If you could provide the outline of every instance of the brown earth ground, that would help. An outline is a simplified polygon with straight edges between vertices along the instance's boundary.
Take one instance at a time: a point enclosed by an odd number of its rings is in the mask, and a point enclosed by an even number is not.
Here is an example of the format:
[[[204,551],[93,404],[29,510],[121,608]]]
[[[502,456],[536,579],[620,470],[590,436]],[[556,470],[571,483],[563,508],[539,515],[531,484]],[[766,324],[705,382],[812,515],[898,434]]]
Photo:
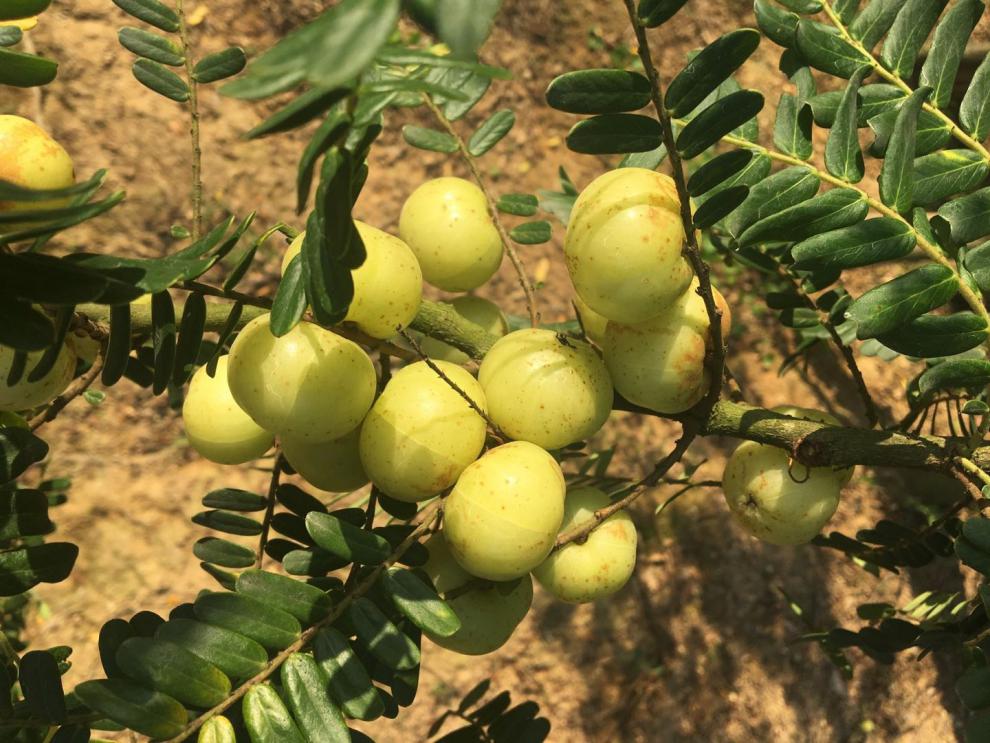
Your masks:
[[[857,626],[855,607],[868,600],[904,603],[924,589],[958,590],[968,578],[949,564],[876,579],[835,553],[811,547],[781,549],[759,544],[734,527],[718,490],[695,490],[656,520],[651,509],[672,491],[661,487],[636,509],[643,542],[636,578],[613,600],[579,607],[560,604],[538,590],[533,611],[500,653],[467,659],[427,645],[419,700],[397,720],[374,725],[377,741],[424,740],[431,721],[472,684],[488,676],[518,699],[535,699],[552,722],[554,741],[946,741],[958,737],[963,714],[950,686],[957,670],[952,662],[906,657],[885,668],[852,651],[856,676],[847,682],[814,646],[793,642],[809,627]],[[224,468],[201,460],[185,444],[178,418],[165,402],[122,383],[95,409],[79,400],[45,431],[54,451],[47,472],[74,478],[70,503],[57,511],[59,534],[81,545],[80,558],[69,581],[35,591],[44,604],[32,617],[27,638],[38,648],[63,643],[75,647],[69,685],[100,674],[95,640],[102,621],[146,609],[164,613],[211,583],[189,551],[204,531],[189,521],[204,493],[221,485],[263,489],[267,477],[251,468]],[[156,255],[174,248],[168,226],[187,217],[188,150],[183,112],[135,83],[115,36],[126,17],[107,0],[56,3],[32,37],[38,49],[62,61],[59,80],[40,95],[3,93],[0,110],[39,118],[72,153],[81,175],[108,166],[113,187],[126,187],[130,198],[110,214],[64,235],[58,248]],[[559,164],[582,186],[610,165],[605,159],[575,156],[561,142],[573,118],[548,110],[541,95],[551,77],[574,67],[609,65],[609,49],[631,43],[619,1],[515,0],[508,2],[484,57],[513,71],[513,81],[500,82],[463,130],[496,108],[512,107],[519,117],[514,131],[482,164],[496,192],[519,192],[554,187]],[[211,89],[204,93],[204,168],[209,215],[257,210],[259,226],[292,218],[294,168],[307,132],[248,143],[239,136],[260,118],[264,108],[221,98]],[[734,311],[730,361],[752,403],[826,406],[849,421],[863,420],[845,371],[826,348],[815,354],[807,371],[776,372],[793,342],[774,328],[754,293],[762,289],[752,274],[715,267]],[[391,114],[386,132],[371,155],[371,177],[356,210],[361,219],[393,231],[403,199],[425,178],[465,172],[455,159],[405,148],[396,132],[417,113]],[[201,9],[193,40],[204,53],[235,42],[255,54],[320,7],[317,2],[215,0]],[[947,502],[954,484],[912,473],[861,471],[848,488],[832,526],[849,534],[886,516],[910,518],[909,507]],[[695,0],[654,42],[669,77],[686,51],[740,24],[753,25],[748,3]],[[601,442],[620,446],[617,472],[638,473],[671,444],[677,428],[657,420],[617,414]],[[557,227],[553,244],[523,250],[530,271],[546,284],[539,296],[545,319],[562,319],[569,314],[569,285],[559,252],[563,230]],[[899,412],[909,364],[864,359],[865,373],[888,420]],[[741,78],[772,95],[786,82],[775,69],[779,51],[767,42]],[[512,312],[523,312],[522,298],[507,260],[486,293]],[[711,439],[693,447],[691,461],[710,458],[698,476],[716,478],[733,441]],[[252,287],[270,292],[278,256],[271,250]],[[806,626],[789,611],[782,590],[805,609]]]

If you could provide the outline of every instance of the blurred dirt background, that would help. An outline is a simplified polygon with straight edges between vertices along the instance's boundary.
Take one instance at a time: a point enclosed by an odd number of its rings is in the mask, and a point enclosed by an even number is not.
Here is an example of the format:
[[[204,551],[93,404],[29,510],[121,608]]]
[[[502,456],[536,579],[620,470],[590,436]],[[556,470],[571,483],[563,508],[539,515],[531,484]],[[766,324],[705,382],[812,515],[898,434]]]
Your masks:
[[[553,741],[943,741],[956,739],[963,718],[951,684],[957,672],[951,661],[917,660],[909,654],[888,668],[851,651],[856,675],[846,681],[813,645],[794,642],[807,629],[859,625],[854,608],[867,600],[904,604],[923,589],[958,590],[967,578],[948,564],[876,579],[837,554],[811,547],[775,548],[755,542],[733,526],[719,490],[694,490],[657,520],[652,509],[673,491],[665,486],[643,499],[636,513],[643,540],[637,576],[614,600],[578,607],[557,603],[538,591],[531,614],[500,653],[471,659],[426,646],[419,699],[397,719],[374,725],[373,736],[383,742],[425,739],[431,721],[476,682],[491,676],[494,690],[509,689],[516,700],[534,699],[553,723]],[[102,621],[146,609],[163,613],[212,584],[189,550],[204,531],[189,521],[204,493],[221,485],[264,489],[267,477],[251,467],[225,468],[202,461],[185,445],[179,420],[166,403],[122,382],[98,408],[79,400],[44,430],[53,450],[47,473],[73,477],[70,503],[55,513],[61,535],[81,545],[80,557],[69,581],[35,591],[45,604],[31,616],[28,639],[37,647],[65,644],[75,647],[68,685],[101,674],[95,640]],[[31,38],[38,49],[62,62],[58,81],[40,93],[2,93],[0,111],[38,118],[73,155],[80,176],[107,166],[112,187],[127,188],[128,200],[110,214],[63,235],[57,248],[152,255],[175,249],[168,227],[188,219],[188,146],[184,111],[141,87],[130,75],[131,56],[117,45],[116,30],[130,21],[108,0],[57,0]],[[572,68],[608,65],[628,54],[632,40],[619,1],[508,0],[483,57],[514,72],[514,80],[495,83],[486,101],[458,127],[467,133],[494,108],[513,107],[517,127],[482,163],[496,193],[555,188],[557,167],[563,164],[580,187],[615,163],[610,160],[573,155],[562,143],[573,118],[547,109],[542,94],[550,78]],[[203,94],[204,173],[209,217],[258,210],[258,230],[281,219],[293,222],[295,165],[309,130],[249,143],[240,138],[268,109],[222,98],[209,88]],[[850,422],[863,420],[848,374],[827,348],[815,353],[812,364],[779,377],[777,370],[792,346],[752,294],[761,291],[760,281],[744,270],[715,266],[718,281],[734,309],[729,358],[749,401],[767,406],[787,402],[830,409]],[[402,201],[423,179],[466,171],[454,158],[404,147],[397,130],[406,122],[428,123],[420,112],[393,113],[371,157],[371,175],[357,208],[359,218],[394,232]],[[192,38],[202,54],[236,43],[256,54],[321,7],[313,0],[214,0],[206,4],[188,3],[198,20]],[[861,470],[847,489],[832,527],[850,534],[887,516],[914,524],[915,508],[936,508],[952,498],[954,483],[934,478]],[[753,25],[749,3],[697,0],[653,38],[667,78],[678,69],[686,52],[741,24]],[[635,475],[673,443],[676,426],[618,413],[599,443],[619,446],[615,472]],[[545,320],[568,317],[570,288],[559,250],[564,231],[557,224],[553,244],[521,249],[530,272],[545,284],[538,294]],[[863,368],[888,421],[899,413],[909,364],[864,359]],[[774,98],[787,81],[776,69],[780,51],[766,41],[740,77]],[[522,297],[506,260],[498,277],[482,292],[517,314],[524,312]],[[717,479],[732,441],[708,440],[693,447],[691,461],[708,460],[696,477]],[[257,291],[271,292],[281,247],[275,246],[250,282]],[[782,591],[805,609],[803,621],[790,612]]]

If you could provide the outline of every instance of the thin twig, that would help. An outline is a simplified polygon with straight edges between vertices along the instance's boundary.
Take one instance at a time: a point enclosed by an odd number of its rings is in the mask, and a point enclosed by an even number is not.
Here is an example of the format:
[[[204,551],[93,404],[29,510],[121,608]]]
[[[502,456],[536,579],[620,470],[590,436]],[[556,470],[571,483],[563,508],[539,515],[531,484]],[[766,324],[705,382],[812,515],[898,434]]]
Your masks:
[[[513,265],[524,293],[531,325],[536,328],[540,319],[533,287],[526,273],[525,268],[501,219],[497,206],[497,202],[487,186],[474,157],[470,153],[466,144],[450,122],[428,94],[424,93],[422,97],[426,105],[451,137],[455,140],[462,158],[467,165],[475,181],[485,196],[489,213],[499,235],[504,250]]]
[[[262,568],[266,547],[269,539],[270,529],[276,503],[276,495],[284,465],[284,458],[278,445],[276,445],[276,457],[271,472],[270,482],[267,497],[267,501],[262,523],[262,529],[259,539],[258,552],[256,560],[256,568]]]
[[[430,529],[433,522],[438,516],[443,502],[438,499],[420,511],[409,524],[416,524],[416,528],[393,550],[387,559],[373,569],[346,595],[337,603],[329,615],[304,631],[296,641],[275,656],[263,670],[237,688],[222,702],[203,713],[185,726],[181,733],[169,739],[164,743],[180,743],[186,740],[209,720],[223,713],[239,700],[252,688],[264,682],[281,667],[288,658],[306,647],[320,630],[336,621],[353,602],[372,588],[384,571],[400,559],[402,555]]]
[[[35,431],[46,423],[54,420],[57,416],[71,401],[85,392],[98,377],[104,365],[103,351],[102,346],[89,369],[69,386],[65,391],[53,399],[47,408],[32,419],[29,425],[31,432]]]
[[[510,439],[477,403],[438,366],[433,359],[426,355],[416,338],[406,330],[399,328],[398,332],[412,347],[420,359],[467,402],[474,411],[486,421],[494,437],[504,442]]]
[[[193,221],[192,240],[197,240],[202,236],[203,208],[202,155],[200,137],[200,120],[198,94],[198,84],[194,76],[188,30],[184,8],[184,0],[177,0],[176,7],[180,23],[179,33],[183,51],[187,81],[190,90],[189,105],[192,158],[191,170],[192,188]]]

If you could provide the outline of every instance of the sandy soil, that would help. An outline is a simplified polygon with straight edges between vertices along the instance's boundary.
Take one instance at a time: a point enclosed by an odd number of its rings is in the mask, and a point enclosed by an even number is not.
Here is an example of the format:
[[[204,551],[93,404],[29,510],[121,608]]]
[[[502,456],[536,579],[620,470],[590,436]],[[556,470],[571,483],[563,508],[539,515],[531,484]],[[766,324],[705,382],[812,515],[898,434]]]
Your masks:
[[[815,647],[793,642],[806,628],[788,611],[783,590],[802,606],[809,626],[856,625],[855,606],[866,601],[905,602],[922,589],[959,589],[965,578],[948,563],[877,580],[836,554],[809,547],[782,549],[761,545],[734,528],[718,490],[694,491],[656,520],[651,509],[671,492],[660,487],[635,512],[643,543],[636,578],[612,601],[577,607],[562,605],[538,591],[533,611],[503,651],[476,660],[427,646],[419,700],[397,720],[374,726],[379,741],[420,740],[444,706],[480,679],[493,676],[493,688],[536,700],[553,723],[552,741],[684,741],[939,741],[956,739],[962,714],[951,686],[956,670],[949,661],[902,659],[891,669],[852,653],[856,675],[845,681]],[[74,478],[70,502],[56,514],[61,534],[82,546],[77,566],[68,582],[36,591],[47,606],[32,617],[29,638],[36,647],[65,643],[76,647],[69,685],[99,674],[96,636],[103,620],[145,609],[163,612],[211,584],[189,551],[204,531],[189,521],[204,493],[221,485],[263,489],[266,476],[249,468],[224,468],[199,460],[186,446],[175,414],[166,403],[121,383],[98,409],[79,401],[46,430],[54,449],[48,472]],[[130,58],[114,39],[126,17],[106,0],[57,3],[33,36],[38,47],[62,61],[60,79],[37,99],[29,93],[0,96],[0,111],[40,117],[73,154],[81,175],[108,166],[112,186],[127,188],[129,199],[108,215],[63,236],[58,247],[152,255],[173,249],[168,226],[185,218],[188,158],[183,111],[140,87],[129,73]],[[609,159],[574,156],[561,143],[573,118],[546,109],[541,95],[551,77],[577,66],[607,66],[608,54],[592,37],[613,46],[632,42],[616,3],[513,0],[508,5],[484,56],[514,72],[463,125],[467,131],[494,108],[513,107],[519,120],[511,135],[482,162],[496,192],[553,187],[561,164],[581,186],[610,165]],[[258,226],[292,218],[294,167],[307,131],[248,144],[240,138],[266,107],[229,101],[208,90],[203,97],[206,195],[209,215],[258,210]],[[823,348],[808,367],[778,378],[776,370],[791,346],[748,293],[761,290],[755,277],[716,268],[735,314],[730,360],[751,402],[771,405],[786,402],[830,408],[849,421],[861,420],[855,395],[835,357]],[[384,229],[394,228],[403,199],[425,178],[465,172],[452,157],[409,150],[396,134],[402,123],[420,120],[415,112],[393,115],[371,159],[371,177],[358,205],[357,216]],[[234,42],[256,53],[320,4],[213,0],[193,37],[204,53]],[[910,519],[912,503],[951,498],[951,482],[866,470],[850,484],[833,525],[848,534],[885,516]],[[655,42],[668,77],[687,50],[751,19],[749,9],[727,12],[728,3],[696,0]],[[618,414],[601,441],[622,447],[616,471],[632,474],[644,469],[677,436],[674,425]],[[562,229],[550,245],[523,249],[525,261],[545,286],[539,293],[545,318],[558,320],[568,314],[568,281],[559,253]],[[865,359],[864,370],[889,416],[898,410],[909,366]],[[785,83],[775,66],[780,51],[767,44],[747,68],[742,81],[772,91]],[[717,478],[732,441],[711,440],[694,447],[691,461],[707,459],[698,476]],[[507,261],[486,292],[513,312],[524,307]],[[270,252],[253,287],[270,292],[277,256]],[[822,399],[835,386],[836,402]]]

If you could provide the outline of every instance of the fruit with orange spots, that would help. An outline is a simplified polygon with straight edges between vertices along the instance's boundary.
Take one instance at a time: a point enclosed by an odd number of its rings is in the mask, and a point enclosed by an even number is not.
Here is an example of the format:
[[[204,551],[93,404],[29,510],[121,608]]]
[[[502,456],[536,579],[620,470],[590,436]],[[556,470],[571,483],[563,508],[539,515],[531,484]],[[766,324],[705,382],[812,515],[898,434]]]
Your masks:
[[[495,343],[484,358],[479,371],[479,380],[488,400],[489,414],[495,424],[511,438],[531,442],[547,449],[556,449],[591,436],[600,429],[610,414],[613,401],[612,382],[604,363],[595,350],[586,342],[561,335],[547,329],[529,328],[510,333]]]
[[[404,203],[400,216],[399,233],[419,260],[425,280],[435,287],[452,292],[471,291],[486,282],[497,270],[502,260],[503,248],[498,232],[491,218],[484,193],[473,183],[460,178],[443,177],[428,181],[417,188]]]
[[[507,319],[498,306],[489,300],[472,295],[463,295],[452,299],[449,303],[460,316],[496,336],[504,336],[508,331]],[[467,354],[440,340],[427,336],[421,342],[422,351],[432,359],[443,360],[459,364],[467,363],[469,359]]]
[[[697,286],[696,279],[691,288],[658,316],[644,323],[625,325],[610,321],[606,328],[603,349],[605,362],[617,390],[627,400],[648,409],[665,414],[681,413],[702,400],[709,383],[709,375],[703,364],[710,340],[708,315],[702,299],[695,290]],[[722,328],[724,338],[731,321],[727,306],[719,293],[715,289],[715,300],[723,307]]]
[[[581,299],[580,295],[575,294],[572,299],[582,327],[587,338],[594,343],[600,346],[603,344],[605,329],[609,320],[593,310]]]
[[[690,265],[682,255],[685,238],[676,186],[668,176],[641,168],[623,168],[605,173],[590,184],[577,199],[572,210],[565,242],[565,258],[575,290],[587,306],[612,321],[629,324],[643,322],[657,316],[687,290],[693,275]]]
[[[366,259],[352,274],[354,285],[354,296],[344,320],[353,322],[365,333],[375,338],[384,339],[392,337],[399,328],[405,328],[411,323],[419,308],[422,294],[422,272],[415,255],[401,239],[356,220],[355,224],[366,250]],[[295,238],[286,251],[281,265],[284,272],[292,258],[300,253],[305,236],[304,232]]]
[[[214,376],[210,378],[206,366],[200,367],[192,376],[182,410],[182,417],[187,438],[191,446],[202,456],[211,461],[223,464],[238,464],[257,459],[270,449],[274,442],[274,435],[256,424],[236,403],[229,388],[227,380],[229,356],[222,356],[218,361]]]
[[[0,411],[18,412],[28,410],[47,403],[63,391],[73,379],[77,358],[75,353],[69,344],[64,344],[52,368],[40,378],[29,382],[29,377],[45,351],[28,352],[24,370],[17,382],[12,385],[7,385],[7,379],[14,362],[16,351],[12,348],[0,344]]]
[[[359,450],[362,463],[371,480],[385,493],[395,499],[408,502],[420,501],[437,494],[454,484],[466,467],[478,457],[485,442],[486,422],[455,389],[424,362],[416,362],[395,373],[365,419],[361,429]],[[436,366],[482,410],[486,410],[486,397],[480,385],[466,370],[449,362],[437,361]]]
[[[0,179],[24,188],[36,190],[62,189],[73,185],[75,178],[72,160],[64,148],[46,132],[32,121],[15,115],[0,115]],[[68,198],[39,201],[0,201],[0,213],[17,212],[33,212],[63,207],[69,202]],[[0,232],[11,232],[29,226],[31,221],[0,225]]]
[[[429,558],[423,569],[461,622],[461,628],[451,636],[444,637],[425,632],[435,644],[461,654],[478,655],[492,652],[505,644],[531,607],[533,595],[532,578],[525,574],[514,583],[493,583],[477,579],[462,568],[454,558],[442,534],[437,532],[423,544],[429,552]]]
[[[445,502],[443,532],[457,562],[472,575],[494,581],[505,581],[524,576],[543,561],[550,552],[562,521],[564,510],[565,482],[560,466],[546,451],[529,442],[516,441],[493,448],[465,469]]]
[[[283,455],[294,470],[310,484],[322,490],[330,492],[351,492],[367,484],[369,479],[360,461],[359,448],[360,427],[340,438],[325,442],[309,442],[296,439],[290,436],[281,436],[280,441]]]
[[[264,314],[254,319],[241,330],[231,348],[228,375],[230,389],[239,406],[261,427],[280,435],[311,442],[331,441],[347,434],[360,424],[373,402],[376,388],[375,369],[367,354],[353,342],[311,323],[301,322],[280,338],[271,334],[269,314]]]
[[[542,563],[533,570],[533,575],[544,588],[559,599],[574,603],[590,602],[615,593],[624,586],[632,574],[636,564],[637,532],[628,512],[620,511],[607,519],[592,532],[583,543],[570,543],[555,551]],[[566,496],[561,534],[589,521],[596,511],[610,505],[610,498],[603,491],[592,487],[570,490]]]

